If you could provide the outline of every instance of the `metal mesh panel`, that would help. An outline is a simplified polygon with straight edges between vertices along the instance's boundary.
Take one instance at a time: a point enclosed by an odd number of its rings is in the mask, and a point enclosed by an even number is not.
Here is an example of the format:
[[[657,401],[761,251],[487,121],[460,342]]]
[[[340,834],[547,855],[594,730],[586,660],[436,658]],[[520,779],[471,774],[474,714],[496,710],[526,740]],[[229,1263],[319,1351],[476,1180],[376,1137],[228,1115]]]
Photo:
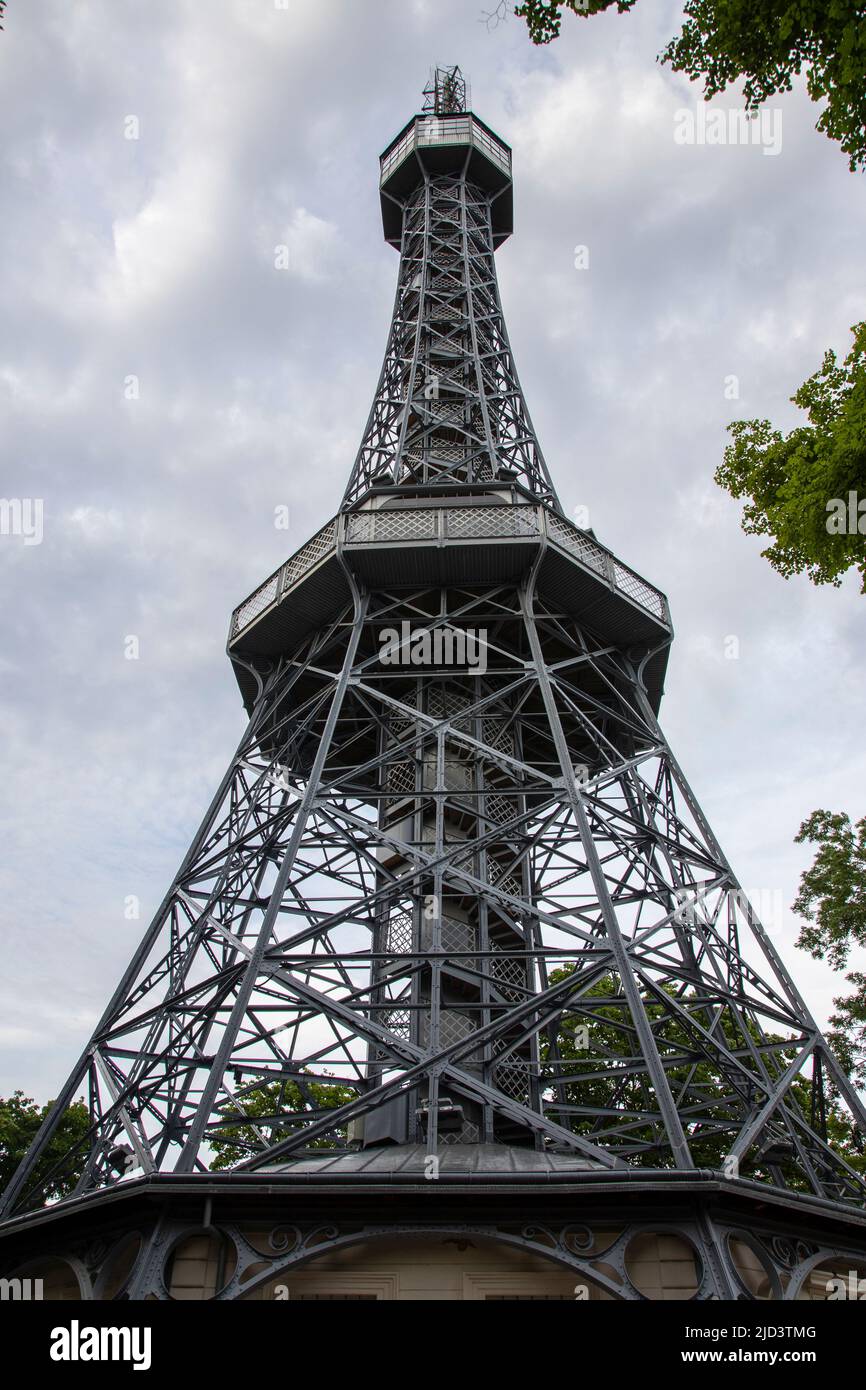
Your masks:
[[[431,338],[429,350],[431,354],[444,354],[450,356],[453,354],[463,352],[463,345],[459,336],[453,338],[449,338],[438,336]]]
[[[370,541],[373,535],[373,513],[359,513],[348,516],[346,536],[348,543]]]
[[[462,307],[449,304],[445,304],[438,301],[429,301],[428,316],[431,322],[445,322],[462,323],[465,318],[465,312]]]
[[[554,539],[597,573],[606,576],[606,552],[564,519],[550,512],[547,517],[548,528]]]
[[[434,510],[402,510],[395,509],[353,514],[348,518],[347,543],[382,542],[434,538],[437,533],[437,516]]]
[[[288,561],[284,569],[283,594],[305,573],[335,547],[336,521],[332,521],[318,533],[299,551]]]
[[[435,273],[431,276],[429,284],[432,291],[439,293],[451,293],[460,292],[463,288],[462,280],[450,272],[443,272],[441,273]]]
[[[443,719],[460,713],[466,706],[468,699],[460,692],[441,683],[430,685],[427,694],[427,711],[434,719]]]
[[[415,720],[405,716],[397,714],[392,714],[390,721],[390,731],[393,739],[398,740],[402,740],[415,730]]]
[[[476,949],[476,933],[474,928],[471,924],[444,917],[441,920],[441,938],[442,950],[448,953],[470,951]],[[467,969],[475,969],[476,961],[474,957],[462,955],[454,963]]]
[[[446,758],[443,769],[445,789],[450,792],[464,792],[472,790],[473,780],[473,771],[472,764],[462,760],[450,758]],[[426,760],[424,770],[424,785],[427,790],[434,789],[436,785],[437,762],[435,754]]]
[[[632,571],[618,562],[614,562],[615,583],[618,589],[632,598],[642,606],[656,614],[660,618],[664,619],[664,602],[661,594],[650,586]]]
[[[439,423],[460,424],[464,423],[464,403],[452,404],[442,400],[430,402],[430,414],[433,420]]]
[[[445,1133],[439,1135],[439,1143],[444,1144],[478,1144],[480,1137],[480,1131],[478,1125],[468,1119],[463,1125],[460,1131],[455,1133]]]
[[[529,1098],[528,1072],[526,1067],[510,1062],[497,1067],[494,1073],[494,1084],[496,1088],[513,1099],[524,1104],[528,1104]]]
[[[433,718],[440,719],[445,718],[448,711],[446,709],[446,697],[444,689],[441,685],[435,685],[429,689],[427,696],[427,711]]]
[[[518,809],[516,801],[499,794],[488,793],[486,797],[486,813],[488,818],[494,822],[500,824],[506,823],[516,815]]]
[[[530,506],[515,506],[509,508],[513,526],[512,535],[534,535],[540,533],[540,523],[537,510]]]
[[[501,888],[503,892],[513,897],[519,897],[521,890],[521,884],[519,879],[508,869],[503,866],[496,859],[488,858],[488,879],[491,884]]]
[[[410,762],[395,762],[387,766],[387,790],[393,793],[404,794],[412,793],[415,788],[415,764]]]
[[[511,733],[500,720],[485,718],[482,722],[482,733],[484,741],[489,747],[508,754],[513,754],[513,738]]]
[[[526,994],[526,971],[522,959],[512,956],[494,943],[492,947],[494,954],[491,963],[491,973],[503,997],[515,1003]]]
[[[493,537],[508,537],[536,533],[538,526],[535,508],[495,506],[447,508],[446,517],[447,536],[476,538]]]
[[[393,915],[388,922],[387,941],[387,950],[396,954],[406,954],[411,952],[413,941],[412,918],[408,912]]]
[[[463,442],[455,442],[437,432],[430,436],[429,443],[430,456],[432,464],[438,461],[446,463],[462,462],[465,458],[466,452]]]
[[[381,1017],[381,1022],[384,1027],[388,1028],[390,1032],[401,1039],[408,1040],[410,1035],[410,1024],[411,1016],[409,1010],[399,1009],[384,1012]]]
[[[435,537],[437,533],[437,520],[433,511],[384,510],[374,514],[372,539],[379,541],[386,541],[398,539],[418,539]]]
[[[277,597],[280,576],[279,572],[274,575],[242,605],[236,610],[233,626],[233,634],[235,635],[244,629],[258,617]]]
[[[446,513],[447,535],[455,537],[474,537],[497,536],[512,533],[507,507],[492,506],[475,508],[448,509]]]
[[[464,378],[462,364],[450,360],[446,363],[428,363],[426,381],[418,394],[422,394],[429,380],[435,380],[440,391],[449,391],[462,396],[464,392]]]
[[[449,1047],[470,1037],[475,1030],[475,1026],[471,1018],[464,1014],[452,1009],[445,1008],[440,1011],[439,1031],[440,1035],[440,1046]],[[474,1060],[475,1054],[470,1053],[465,1056],[464,1063]]]
[[[466,1014],[458,1010],[448,1007],[440,1009],[439,1024],[439,1032],[440,1046],[444,1048],[457,1044],[469,1038],[476,1028],[474,1021]],[[420,1012],[420,1042],[422,1047],[430,1048],[431,1019],[428,1012]],[[460,1061],[461,1066],[465,1065],[476,1058],[476,1054],[467,1054]]]

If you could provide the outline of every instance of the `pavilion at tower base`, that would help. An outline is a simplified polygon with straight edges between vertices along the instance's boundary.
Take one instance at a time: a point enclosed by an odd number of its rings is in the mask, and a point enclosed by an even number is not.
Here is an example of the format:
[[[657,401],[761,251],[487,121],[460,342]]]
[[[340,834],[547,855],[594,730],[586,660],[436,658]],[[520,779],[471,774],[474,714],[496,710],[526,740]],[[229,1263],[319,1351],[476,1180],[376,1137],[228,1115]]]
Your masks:
[[[0,1255],[5,1278],[42,1278],[45,1299],[306,1300],[634,1300],[741,1299],[799,1302],[839,1297],[840,1282],[866,1278],[866,1219],[811,1198],[768,1194],[763,1185],[708,1172],[597,1172],[580,1160],[497,1145],[445,1146],[434,1179],[425,1146],[388,1147],[340,1157],[326,1155],[257,1175],[160,1176],[125,1183],[111,1196],[85,1197],[4,1226]]]

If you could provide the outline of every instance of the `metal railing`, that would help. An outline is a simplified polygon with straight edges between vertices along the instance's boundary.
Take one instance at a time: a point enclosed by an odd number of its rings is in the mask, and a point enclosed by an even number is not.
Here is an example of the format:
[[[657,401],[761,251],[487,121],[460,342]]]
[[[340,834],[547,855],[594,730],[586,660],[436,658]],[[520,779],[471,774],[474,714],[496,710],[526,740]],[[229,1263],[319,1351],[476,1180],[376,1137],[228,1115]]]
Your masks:
[[[419,117],[394,146],[380,158],[380,184],[384,183],[390,176],[415,149],[450,146],[471,145],[481,151],[509,177],[511,176],[511,156],[507,148],[487,131],[470,115],[456,117]]]
[[[545,512],[547,534],[556,543],[608,581],[611,587],[630,598],[662,621],[669,622],[667,604],[663,595],[628,567],[624,565],[603,546],[564,518],[552,512]]]
[[[320,561],[335,550],[338,519],[333,519],[273,574],[243,603],[234,612],[231,625],[231,639],[235,638],[248,627],[268,608],[281,599],[291,587]]]
[[[495,506],[394,509],[355,513],[347,517],[346,544],[399,542],[406,541],[500,538],[504,539],[540,534],[541,527],[537,508],[532,506],[493,505]]]
[[[381,509],[352,513],[333,519],[233,612],[231,638],[237,637],[321,561],[335,555],[339,526],[346,547],[428,541],[442,543],[465,540],[529,538],[546,534],[547,538],[605,581],[612,590],[622,594],[662,622],[670,622],[665,597],[590,536],[562,516],[538,505],[486,505]]]

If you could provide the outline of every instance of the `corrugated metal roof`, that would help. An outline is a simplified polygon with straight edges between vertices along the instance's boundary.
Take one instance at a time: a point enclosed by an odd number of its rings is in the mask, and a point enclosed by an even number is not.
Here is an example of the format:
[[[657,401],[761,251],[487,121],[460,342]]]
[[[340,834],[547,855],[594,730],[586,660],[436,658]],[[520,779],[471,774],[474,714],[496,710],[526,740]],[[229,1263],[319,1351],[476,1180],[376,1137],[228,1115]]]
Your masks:
[[[597,1171],[604,1166],[575,1154],[557,1153],[497,1144],[465,1144],[441,1145],[437,1153],[440,1174],[460,1174],[469,1173],[507,1176],[513,1174],[544,1176],[553,1173]],[[340,1174],[374,1177],[400,1174],[424,1176],[428,1153],[424,1145],[388,1145],[359,1151],[328,1154],[261,1169],[262,1173],[310,1174],[326,1176]]]

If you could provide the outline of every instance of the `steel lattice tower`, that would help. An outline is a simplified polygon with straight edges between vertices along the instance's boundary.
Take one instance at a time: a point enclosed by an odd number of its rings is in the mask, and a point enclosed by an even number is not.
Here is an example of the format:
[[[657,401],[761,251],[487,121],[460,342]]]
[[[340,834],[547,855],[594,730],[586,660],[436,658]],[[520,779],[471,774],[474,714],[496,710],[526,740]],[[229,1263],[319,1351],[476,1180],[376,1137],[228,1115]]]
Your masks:
[[[250,722],[178,873],[62,1094],[3,1199],[9,1230],[20,1232],[69,1171],[80,1172],[72,1196],[52,1207],[54,1214],[137,1185],[189,1192],[221,1134],[234,1134],[245,1156],[221,1182],[252,1192],[255,1179],[369,1172],[395,1157],[496,1174],[503,1159],[540,1187],[554,1174],[657,1204],[679,1186],[690,1194],[689,1238],[701,1254],[700,1297],[736,1296],[736,1281],[715,1225],[694,1195],[708,1174],[773,1206],[777,1223],[764,1243],[776,1279],[807,1219],[863,1222],[864,1178],[827,1136],[830,1111],[845,1136],[866,1125],[863,1107],[743,893],[656,721],[672,631],[666,598],[562,513],[522,395],[500,305],[494,252],[512,231],[511,150],[467,108],[460,70],[436,71],[424,106],[381,156],[384,235],[401,257],[385,364],[340,512],[232,614],[228,646]],[[84,1093],[91,1125],[81,1145],[45,1164],[65,1108]],[[133,1288],[160,1292],[155,1241]],[[560,1236],[558,1258],[581,1269],[580,1255]],[[239,1272],[224,1296],[239,1297]]]

